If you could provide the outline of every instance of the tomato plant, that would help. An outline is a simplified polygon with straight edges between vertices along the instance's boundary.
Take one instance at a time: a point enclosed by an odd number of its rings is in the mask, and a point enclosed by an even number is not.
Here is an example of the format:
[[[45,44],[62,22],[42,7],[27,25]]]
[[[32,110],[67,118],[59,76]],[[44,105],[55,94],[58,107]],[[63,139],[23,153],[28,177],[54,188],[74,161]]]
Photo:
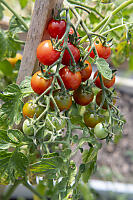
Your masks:
[[[92,102],[94,96],[93,92],[89,89],[87,91],[87,87],[85,90],[84,85],[80,86],[77,90],[74,91],[73,96],[74,99],[76,103],[82,106],[86,106],[87,105],[91,102]]]
[[[44,78],[42,73],[43,72],[39,71],[37,72],[32,76],[31,81],[31,86],[35,93],[40,94],[41,94],[51,85],[52,81],[52,77],[48,78],[49,79]],[[42,71],[45,72],[45,70]]]
[[[64,20],[57,20],[53,19],[49,22],[48,27],[48,31],[49,35],[53,38],[56,38],[58,35],[58,39],[62,38],[63,34],[64,35],[66,28],[66,21]]]
[[[60,52],[55,50],[54,49],[52,44],[50,40],[46,40],[42,42],[41,42],[38,47],[37,50],[37,57],[40,62],[45,65],[49,65],[48,66],[53,64],[59,57],[60,56]]]
[[[61,78],[64,83],[64,84],[66,88],[67,89],[71,90],[75,90],[80,86],[81,82],[81,76],[80,72],[74,72],[76,73],[71,72],[67,66],[66,66],[62,68],[61,68],[59,72]]]
[[[111,80],[107,79],[106,78],[102,76],[102,80],[105,87],[109,88],[113,86],[115,82],[115,76],[114,74]],[[100,79],[99,75],[95,81],[95,85],[99,88],[102,88],[100,80]],[[96,71],[94,75],[94,77],[95,79],[98,74],[98,71]]]
[[[7,59],[10,63],[12,66],[13,67],[14,67],[18,60],[22,60],[22,55],[19,53],[17,53],[15,57],[11,58],[13,57],[7,58]]]
[[[33,102],[33,100],[30,100],[24,104],[23,109],[23,116],[26,117],[33,118],[34,116],[37,117],[43,112],[43,108]]]
[[[74,199],[81,199],[80,181],[87,183],[90,177],[95,172],[98,154],[103,144],[98,140],[103,138],[105,143],[114,142],[116,137],[121,137],[125,121],[113,99],[118,96],[111,87],[115,84],[115,75],[113,70],[109,66],[107,58],[116,56],[121,58],[121,51],[123,58],[132,58],[132,30],[131,26],[132,18],[124,9],[133,3],[133,0],[128,0],[123,3],[119,2],[105,5],[100,3],[100,1],[92,1],[89,5],[76,1],[66,0],[63,9],[58,10],[49,9],[47,17],[44,17],[44,1],[41,2],[41,9],[35,9],[35,10],[25,46],[25,41],[21,41],[18,34],[28,32],[29,26],[29,19],[18,15],[4,0],[0,0],[0,19],[3,14],[3,9],[8,8],[13,14],[9,24],[9,30],[0,30],[0,71],[6,79],[13,80],[0,94],[0,99],[2,103],[0,109],[0,184],[10,184],[10,188],[3,194],[2,199],[9,199],[12,193],[19,184],[22,184],[34,193],[36,199],[45,199],[64,200],[69,198]],[[53,18],[49,23],[41,21],[41,25],[48,25],[48,31],[52,39],[42,41],[37,48],[36,45],[45,35],[41,38],[42,26],[40,30],[32,29],[34,22],[39,21],[41,15],[43,19],[49,17]],[[15,79],[9,79],[19,68],[19,61],[12,67],[9,58],[14,58],[17,52],[21,50],[21,46],[25,48],[17,81],[19,84],[15,84]],[[39,62],[34,69],[26,66],[31,66],[31,59],[36,60],[35,55],[35,50]],[[77,152],[80,152],[81,157],[78,168],[74,158]],[[91,75],[93,63],[97,70],[93,80],[89,79]],[[28,1],[19,1],[22,7],[26,5]],[[31,77],[26,75],[32,74],[34,71],[38,71]],[[36,42],[31,46],[27,46],[32,44],[34,37]],[[86,21],[84,12],[88,13]],[[21,74],[23,81],[19,82]],[[84,149],[84,143],[89,147]],[[29,51],[26,56],[27,48]],[[98,87],[103,89],[99,91]],[[100,6],[100,14],[98,10]],[[115,47],[118,52],[115,52]]]

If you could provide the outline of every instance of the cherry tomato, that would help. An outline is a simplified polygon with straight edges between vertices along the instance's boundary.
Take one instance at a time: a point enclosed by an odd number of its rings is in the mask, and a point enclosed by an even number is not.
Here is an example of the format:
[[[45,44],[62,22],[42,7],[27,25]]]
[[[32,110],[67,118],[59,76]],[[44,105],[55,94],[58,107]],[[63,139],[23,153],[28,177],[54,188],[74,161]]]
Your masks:
[[[40,71],[37,72],[32,76],[31,81],[31,86],[35,93],[40,94],[41,94],[51,85],[52,81],[53,78],[51,77],[50,79],[46,79],[42,77],[40,76],[42,76],[42,72]],[[44,70],[43,70],[44,72],[46,71]]]
[[[66,21],[64,20],[57,20],[53,19],[49,22],[48,27],[48,31],[49,35],[53,38],[56,38],[58,35],[58,39],[62,38],[63,34],[64,35],[66,28]]]
[[[24,104],[23,109],[23,116],[26,117],[33,118],[35,114],[36,118],[43,112],[43,108],[40,106],[34,103],[33,100],[30,100]]]
[[[85,63],[89,65],[88,66],[80,71],[82,79],[82,82],[84,82],[88,79],[90,78],[92,71],[92,67],[90,63],[86,60]]]
[[[34,131],[33,126],[29,120],[30,119],[26,119],[23,123],[23,131],[26,135],[30,135],[30,136],[34,134]]]
[[[59,52],[55,50],[54,49],[50,40],[46,40],[42,42],[41,42],[38,47],[37,50],[37,57],[39,61],[40,62],[45,65],[49,65],[48,66],[53,64],[60,56],[60,52]]]
[[[22,60],[22,55],[19,53],[18,52],[14,58],[8,58],[7,57],[8,63],[9,61],[12,66],[13,67],[14,67],[18,60]]]
[[[72,27],[71,26],[69,33],[71,36],[74,32],[74,31]],[[79,33],[77,31],[77,37],[80,37]]]
[[[94,130],[94,134],[95,134],[97,138],[101,139],[105,139],[103,138],[107,137],[108,134],[105,130],[102,124],[103,123],[99,123],[95,126]]]
[[[84,117],[84,121],[87,127],[94,128],[97,124],[103,120],[103,119],[98,116],[91,113],[87,111],[84,113],[83,119]]]
[[[74,91],[73,96],[76,103],[80,105],[85,106],[89,104],[91,101],[92,103],[92,101],[94,97],[94,95],[92,91],[88,91],[83,88],[83,86],[81,86],[76,90]]]
[[[78,62],[80,58],[80,52],[78,48],[71,43],[67,42],[69,43],[67,44],[73,56],[76,63],[78,63]],[[72,59],[67,49],[66,49],[63,56],[62,60],[62,64],[69,66],[70,64],[70,60],[72,65]]]
[[[80,86],[81,82],[81,76],[80,72],[74,72],[76,73],[71,72],[67,66],[64,67],[59,70],[59,73],[63,81],[66,88],[67,89],[71,90],[75,90]],[[60,84],[60,83],[58,80],[59,84]]]
[[[96,102],[99,107],[102,101],[102,90],[101,90],[97,93],[96,98]],[[103,106],[102,107],[103,109],[107,109],[107,103],[105,99]],[[116,102],[116,98],[113,98],[114,99],[112,99],[114,106]]]
[[[55,101],[57,105],[60,110],[61,111],[65,110],[69,110],[70,106],[71,108],[72,102],[72,97],[68,93],[64,95],[61,91],[62,90],[56,90],[53,92],[53,96]],[[54,109],[54,104],[51,102],[52,109],[53,107]]]
[[[115,82],[115,75],[113,75],[113,78],[111,80],[107,79],[102,76],[103,83],[105,87],[109,88],[113,86]],[[101,88],[101,85],[99,75],[95,82],[95,85],[99,88]],[[94,78],[97,76],[98,72],[97,70],[94,75]]]
[[[111,54],[111,48],[108,46],[103,46],[101,42],[99,40],[99,43],[97,42],[94,43],[95,47],[99,57],[102,58],[107,59]],[[89,56],[92,58],[96,57],[95,56],[94,52],[92,51],[94,50],[92,50]],[[91,47],[87,50],[89,51]]]

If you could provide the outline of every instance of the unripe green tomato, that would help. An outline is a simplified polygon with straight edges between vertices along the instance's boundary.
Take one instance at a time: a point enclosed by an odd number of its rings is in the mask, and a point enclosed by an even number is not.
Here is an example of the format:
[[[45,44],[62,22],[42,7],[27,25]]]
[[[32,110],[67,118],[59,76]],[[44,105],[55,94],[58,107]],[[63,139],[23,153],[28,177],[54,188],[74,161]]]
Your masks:
[[[103,123],[99,123],[95,126],[94,131],[94,133],[96,137],[100,139],[104,139],[108,134],[105,130],[105,129],[102,124]]]
[[[48,117],[46,120],[46,125],[47,129],[51,131],[55,128],[56,130],[57,131],[61,129],[65,128],[66,122],[66,120],[64,119],[59,118],[61,119],[54,118],[56,117],[50,115],[49,113],[47,117]],[[52,125],[53,123],[53,127]]]
[[[31,121],[28,120],[30,119],[26,119],[23,123],[23,132],[27,135],[32,136],[34,134],[34,130],[32,124],[31,126]]]

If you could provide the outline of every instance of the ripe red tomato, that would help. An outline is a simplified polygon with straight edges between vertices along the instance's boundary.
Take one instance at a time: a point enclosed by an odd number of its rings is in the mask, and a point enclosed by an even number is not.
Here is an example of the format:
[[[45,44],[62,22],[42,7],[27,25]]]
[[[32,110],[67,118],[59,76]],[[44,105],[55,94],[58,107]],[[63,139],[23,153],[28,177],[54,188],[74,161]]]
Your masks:
[[[50,79],[46,79],[42,77],[40,76],[42,76],[42,72],[40,71],[37,72],[32,76],[31,81],[31,86],[35,93],[40,94],[41,94],[51,85],[52,81],[53,78],[51,77]],[[44,70],[43,70],[44,72],[46,71]]]
[[[74,32],[74,31],[72,27],[71,26],[69,33],[71,36]],[[80,37],[79,33],[77,31],[77,37]]]
[[[80,71],[82,79],[82,82],[84,82],[88,79],[90,78],[92,71],[92,67],[90,63],[86,60],[85,63],[89,65],[88,66]]]
[[[87,105],[91,102],[92,102],[92,101],[94,97],[94,95],[92,91],[88,91],[83,88],[83,86],[81,86],[76,90],[74,91],[73,96],[76,103],[82,106],[86,106]]]
[[[80,58],[80,52],[78,48],[71,43],[68,42],[68,46],[73,56],[76,63],[78,63],[78,62]],[[70,64],[70,60],[72,65],[72,59],[67,49],[66,49],[63,56],[62,60],[62,64],[69,66]]]
[[[115,75],[113,75],[113,78],[111,80],[107,79],[102,76],[103,83],[105,87],[109,88],[113,86],[115,82]],[[95,82],[95,85],[99,88],[101,88],[101,85],[99,75]],[[98,72],[97,70],[94,75],[94,78],[93,79],[97,76]]]
[[[103,46],[101,42],[99,40],[99,43],[95,42],[94,44],[97,51],[99,57],[102,58],[107,59],[111,54],[111,48],[108,46]],[[92,58],[96,57],[95,56],[94,52],[92,51],[94,50],[92,50],[89,56]],[[87,50],[89,51],[91,47]]]
[[[67,89],[71,90],[75,90],[80,86],[81,82],[81,76],[80,72],[74,72],[76,73],[71,72],[67,66],[64,67],[59,70],[59,73],[63,81],[66,88]],[[59,83],[60,85],[60,81],[58,81]]]
[[[69,110],[70,106],[71,108],[72,102],[72,98],[70,94],[68,93],[64,95],[61,91],[62,90],[56,90],[53,92],[53,96],[55,101],[57,105],[60,110],[61,111],[65,110]],[[54,105],[51,101],[51,107],[54,108]]]
[[[102,90],[101,90],[97,93],[96,98],[96,102],[99,107],[102,101]],[[103,106],[102,107],[103,109],[107,109],[107,103],[105,99]],[[114,99],[112,99],[114,106],[116,102],[116,98],[113,98]]]
[[[84,117],[84,121],[87,127],[93,128],[100,122],[104,120],[98,116],[93,114],[88,111],[87,110],[84,114],[83,119]]]
[[[26,117],[33,118],[35,114],[36,118],[43,112],[43,107],[40,106],[34,103],[33,100],[30,100],[24,104],[23,109],[23,116]]]
[[[60,56],[60,52],[59,52],[55,50],[54,49],[50,40],[46,40],[42,42],[41,42],[38,47],[37,50],[37,57],[39,61],[40,62],[45,65],[49,65],[48,66],[53,64]]]
[[[56,38],[58,35],[58,39],[62,38],[63,34],[64,35],[66,28],[66,21],[62,19],[63,20],[57,20],[53,19],[49,22],[48,27],[48,32],[49,34],[52,38]]]

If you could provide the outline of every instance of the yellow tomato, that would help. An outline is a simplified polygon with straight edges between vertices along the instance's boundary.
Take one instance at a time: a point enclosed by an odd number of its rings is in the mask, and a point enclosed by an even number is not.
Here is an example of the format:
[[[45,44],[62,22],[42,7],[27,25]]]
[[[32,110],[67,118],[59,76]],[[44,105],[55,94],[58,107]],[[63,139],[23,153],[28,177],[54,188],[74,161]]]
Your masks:
[[[22,55],[19,53],[18,52],[14,58],[7,58],[7,59],[13,67],[14,67],[16,63],[18,60],[22,60]]]

